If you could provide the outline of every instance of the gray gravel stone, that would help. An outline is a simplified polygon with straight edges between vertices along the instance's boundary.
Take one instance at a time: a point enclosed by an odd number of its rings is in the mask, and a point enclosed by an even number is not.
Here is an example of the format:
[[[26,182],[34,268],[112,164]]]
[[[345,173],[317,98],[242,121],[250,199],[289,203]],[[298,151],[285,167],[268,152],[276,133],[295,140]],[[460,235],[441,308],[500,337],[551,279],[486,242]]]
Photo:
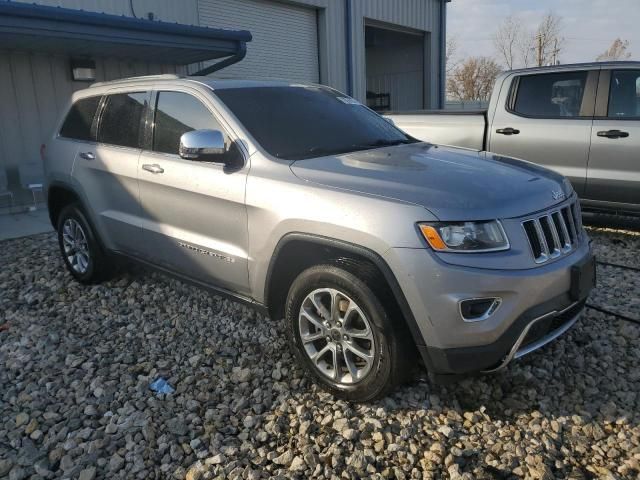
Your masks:
[[[288,351],[284,323],[260,316],[243,306],[160,275],[131,268],[105,284],[87,287],[72,281],[61,265],[54,236],[44,235],[0,243],[0,322],[12,325],[0,334],[0,418],[10,419],[0,426],[0,476],[23,478],[167,478],[207,480],[221,478],[435,478],[637,478],[640,474],[640,327],[591,310],[564,336],[495,374],[479,376],[446,386],[431,383],[423,372],[387,398],[361,406],[338,401],[312,384]],[[640,274],[599,265],[598,287],[589,302],[640,318]],[[609,262],[640,266],[640,234],[595,228],[591,232],[599,256]],[[168,396],[152,394],[148,384],[162,376],[176,389]]]

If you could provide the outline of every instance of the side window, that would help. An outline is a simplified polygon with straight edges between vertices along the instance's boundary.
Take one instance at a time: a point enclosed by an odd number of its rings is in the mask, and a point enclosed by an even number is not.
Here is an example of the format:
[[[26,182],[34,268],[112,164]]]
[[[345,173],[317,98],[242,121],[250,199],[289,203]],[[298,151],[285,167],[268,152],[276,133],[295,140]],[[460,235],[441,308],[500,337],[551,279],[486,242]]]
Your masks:
[[[98,141],[102,143],[135,148],[140,148],[141,143],[140,139],[141,135],[141,122],[148,100],[148,92],[136,92],[134,93],[114,94],[107,97],[105,106],[101,116],[98,135]]]
[[[222,130],[219,124],[208,109],[196,98],[186,93],[161,91],[158,96],[155,118],[155,123],[153,143],[153,151],[174,154],[178,154],[180,138],[183,133],[194,130],[203,129],[211,129]]]
[[[608,107],[608,117],[617,118],[627,118],[640,117],[640,70],[618,70],[611,73],[609,102]]]
[[[582,71],[580,72],[569,72],[527,75],[520,76],[513,110],[517,113],[528,116],[545,118],[568,117],[580,117],[580,111],[586,83],[588,72]]]
[[[60,131],[60,136],[73,139],[88,141],[93,141],[91,130],[92,124],[102,96],[96,96],[81,99],[74,103],[66,117]]]

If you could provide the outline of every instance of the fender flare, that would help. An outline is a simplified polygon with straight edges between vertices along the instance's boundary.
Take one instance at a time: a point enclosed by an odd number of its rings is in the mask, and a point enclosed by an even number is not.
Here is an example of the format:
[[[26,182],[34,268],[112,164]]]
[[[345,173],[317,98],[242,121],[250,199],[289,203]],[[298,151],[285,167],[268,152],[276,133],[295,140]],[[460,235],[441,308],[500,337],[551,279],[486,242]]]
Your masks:
[[[319,235],[297,232],[291,232],[281,238],[275,248],[270,261],[266,277],[264,295],[265,303],[269,309],[268,303],[274,269],[280,254],[286,245],[294,241],[300,241],[314,243],[318,245],[334,248],[353,253],[370,261],[379,269],[388,285],[399,307],[416,346],[421,346],[425,343],[414,315],[398,282],[395,275],[383,257],[376,252],[366,247],[349,242]],[[424,358],[425,363],[431,363],[429,359]],[[425,349],[419,349],[421,353]]]

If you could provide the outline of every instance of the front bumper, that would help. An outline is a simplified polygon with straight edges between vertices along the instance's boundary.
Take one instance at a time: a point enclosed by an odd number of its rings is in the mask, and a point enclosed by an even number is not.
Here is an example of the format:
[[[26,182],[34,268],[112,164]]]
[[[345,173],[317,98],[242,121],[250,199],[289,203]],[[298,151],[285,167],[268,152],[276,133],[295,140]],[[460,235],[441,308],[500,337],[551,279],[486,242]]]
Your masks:
[[[560,307],[568,300],[562,296],[543,305],[538,306],[517,319],[506,332],[493,344],[478,346],[443,349],[424,345],[418,346],[419,351],[429,370],[434,373],[448,375],[456,375],[480,371],[493,372],[504,368],[513,360],[519,358],[540,348],[559,337],[575,324],[584,310],[584,301],[571,303],[565,308]],[[546,313],[536,316],[546,309]]]
[[[436,374],[462,374],[480,371],[492,371],[506,366],[510,361],[543,346],[569,329],[578,319],[583,310],[588,289],[579,300],[571,296],[571,271],[573,266],[585,262],[592,254],[589,242],[585,241],[574,252],[548,265],[522,270],[494,270],[452,266],[441,261],[432,251],[421,249],[393,249],[387,253],[387,260],[395,272],[410,307],[422,340],[416,342],[428,370]],[[501,297],[503,303],[486,321],[465,322],[460,315],[458,305],[463,298]]]

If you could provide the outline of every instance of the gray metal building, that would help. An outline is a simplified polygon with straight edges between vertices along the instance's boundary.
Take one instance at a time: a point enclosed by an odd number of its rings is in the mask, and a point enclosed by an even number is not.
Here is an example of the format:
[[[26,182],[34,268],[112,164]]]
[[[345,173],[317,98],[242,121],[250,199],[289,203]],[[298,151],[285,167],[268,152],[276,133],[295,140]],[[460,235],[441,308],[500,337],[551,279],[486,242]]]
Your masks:
[[[28,201],[32,194],[28,187],[42,182],[43,170],[39,149],[45,135],[50,131],[72,92],[88,86],[88,82],[72,80],[72,63],[82,66],[85,60],[94,68],[95,81],[158,73],[192,73],[213,63],[224,55],[221,50],[207,54],[199,51],[198,40],[191,41],[182,53],[164,54],[156,49],[163,43],[144,30],[148,24],[166,26],[164,22],[234,31],[245,30],[251,34],[243,60],[210,75],[218,77],[283,78],[330,85],[379,110],[408,110],[442,107],[444,98],[444,29],[447,0],[101,0],[35,0],[38,5],[58,8],[63,18],[67,8],[87,17],[86,33],[89,45],[98,45],[90,22],[101,22],[94,12],[107,14],[103,18],[126,17],[137,34],[130,38],[145,37],[146,44],[136,48],[136,40],[130,47],[120,39],[108,48],[101,46],[84,49],[77,39],[64,42],[66,26],[60,26],[54,49],[34,31],[29,31],[29,21],[17,22],[2,8],[9,5],[31,7],[32,0],[0,1],[0,163],[0,208],[7,206],[8,196],[2,196],[1,192],[10,190],[17,204]],[[203,29],[184,29],[175,35],[198,37]],[[190,48],[198,51],[192,56],[184,53]],[[155,51],[150,44],[157,39]],[[207,39],[212,45],[219,40]]]

